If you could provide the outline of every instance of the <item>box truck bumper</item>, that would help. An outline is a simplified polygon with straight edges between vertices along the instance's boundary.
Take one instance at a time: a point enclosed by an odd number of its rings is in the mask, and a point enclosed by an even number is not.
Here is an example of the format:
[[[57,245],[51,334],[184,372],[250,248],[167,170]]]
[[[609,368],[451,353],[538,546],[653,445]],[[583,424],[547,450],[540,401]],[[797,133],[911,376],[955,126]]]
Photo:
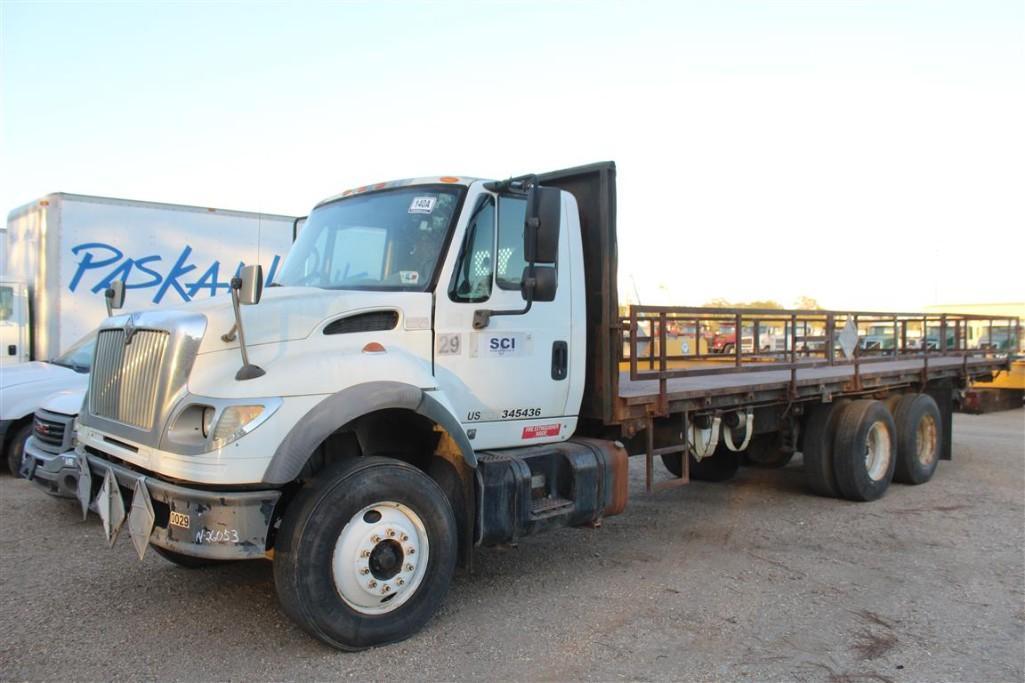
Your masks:
[[[150,544],[187,556],[213,560],[236,560],[262,558],[267,556],[270,529],[281,494],[280,490],[257,490],[235,491],[196,489],[170,483],[147,473],[134,470],[95,454],[80,450],[77,458],[80,475],[77,496],[83,508],[93,509],[100,515],[108,541],[112,546],[122,528],[126,529],[141,559]]]

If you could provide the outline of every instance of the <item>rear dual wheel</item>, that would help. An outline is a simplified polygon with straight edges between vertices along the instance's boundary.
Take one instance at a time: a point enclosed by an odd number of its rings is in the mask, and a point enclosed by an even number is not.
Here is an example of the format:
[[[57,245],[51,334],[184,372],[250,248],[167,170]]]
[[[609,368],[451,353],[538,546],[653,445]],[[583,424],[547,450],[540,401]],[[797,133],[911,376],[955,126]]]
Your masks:
[[[819,495],[865,501],[877,499],[885,493],[891,480],[909,484],[923,484],[933,476],[938,462],[942,421],[938,406],[927,394],[907,394],[890,397],[884,401],[864,400],[844,401],[816,406],[809,415],[805,424],[804,447],[804,463],[811,489]]]
[[[856,400],[843,407],[837,421],[833,446],[833,456],[837,488],[844,498],[855,501],[868,501],[880,498],[888,489],[897,462],[897,432],[892,415],[882,402],[874,400]]]
[[[915,485],[925,483],[931,479],[938,464],[941,439],[941,416],[938,406],[933,398],[926,394],[905,394],[893,403],[891,409],[897,428],[897,459],[893,479],[900,483]]]

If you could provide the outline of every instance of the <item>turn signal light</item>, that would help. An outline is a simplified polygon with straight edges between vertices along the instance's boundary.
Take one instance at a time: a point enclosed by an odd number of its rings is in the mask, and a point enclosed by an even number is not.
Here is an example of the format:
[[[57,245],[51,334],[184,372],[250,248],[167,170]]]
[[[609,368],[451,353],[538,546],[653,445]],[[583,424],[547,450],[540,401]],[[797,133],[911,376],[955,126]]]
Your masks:
[[[383,353],[387,351],[380,343],[376,342],[370,342],[363,347],[362,352],[365,353]]]

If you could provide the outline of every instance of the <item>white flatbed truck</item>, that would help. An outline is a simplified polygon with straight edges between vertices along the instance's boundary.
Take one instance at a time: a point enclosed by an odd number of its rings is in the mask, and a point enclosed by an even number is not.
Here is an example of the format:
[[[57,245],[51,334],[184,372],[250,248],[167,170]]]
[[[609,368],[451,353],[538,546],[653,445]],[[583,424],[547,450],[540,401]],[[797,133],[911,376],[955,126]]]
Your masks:
[[[646,456],[650,489],[654,458],[660,455],[676,483],[730,478],[742,459],[773,465],[800,448],[816,492],[859,500],[881,497],[893,477],[913,484],[928,481],[939,459],[950,458],[950,398],[957,385],[1007,368],[1007,356],[945,344],[933,351],[908,343],[917,325],[963,327],[963,317],[825,312],[636,307],[620,317],[616,284],[615,165],[611,162],[503,181],[442,177],[381,183],[352,190],[316,205],[273,286],[261,292],[259,267],[246,267],[232,283],[232,305],[213,300],[162,310],[112,316],[100,328],[89,389],[76,434],[80,502],[99,510],[111,543],[124,525],[141,557],[148,547],[187,567],[225,560],[271,558],[281,607],[312,635],[340,649],[358,649],[402,640],[423,626],[445,598],[456,563],[471,564],[474,546],[505,543],[555,527],[593,525],[626,509],[629,451]],[[696,332],[723,321],[754,330],[753,350],[721,354],[668,355],[664,341],[670,323],[692,323]],[[905,342],[875,357],[856,352],[859,325],[886,319]],[[781,349],[759,352],[759,326],[789,330]],[[640,356],[636,329],[651,335]]]

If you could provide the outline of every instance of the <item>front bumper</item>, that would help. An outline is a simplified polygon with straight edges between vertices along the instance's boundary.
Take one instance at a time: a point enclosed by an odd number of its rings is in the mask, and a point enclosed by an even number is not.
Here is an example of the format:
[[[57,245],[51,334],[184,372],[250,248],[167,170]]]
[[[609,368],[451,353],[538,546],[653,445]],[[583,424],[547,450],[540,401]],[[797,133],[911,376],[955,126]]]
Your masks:
[[[46,493],[63,498],[75,498],[78,485],[80,471],[74,450],[57,454],[40,449],[35,443],[35,437],[30,437],[25,446],[21,472],[28,479],[40,486]]]
[[[88,496],[87,504],[106,509],[117,507],[128,512],[127,518],[118,521],[109,533],[115,538],[123,521],[141,557],[149,543],[187,556],[218,560],[235,560],[261,558],[267,555],[268,539],[281,490],[238,491],[215,491],[194,489],[170,483],[151,475],[123,466],[92,453],[80,454],[79,467],[88,467],[90,485],[87,493],[82,486],[81,496]],[[145,492],[149,502],[132,500],[138,491]],[[116,481],[116,486],[103,486],[106,477]]]

